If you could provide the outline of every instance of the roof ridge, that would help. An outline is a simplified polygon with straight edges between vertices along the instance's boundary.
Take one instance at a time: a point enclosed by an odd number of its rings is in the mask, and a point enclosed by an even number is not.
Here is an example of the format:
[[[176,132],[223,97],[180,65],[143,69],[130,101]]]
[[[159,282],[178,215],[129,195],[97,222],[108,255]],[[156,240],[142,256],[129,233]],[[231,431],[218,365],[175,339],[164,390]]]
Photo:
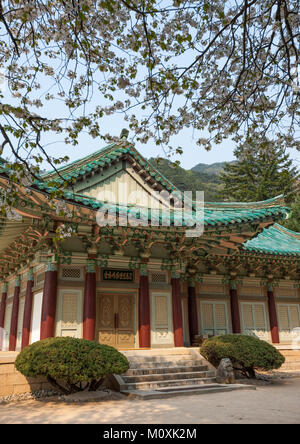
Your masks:
[[[90,159],[100,154],[104,154],[105,152],[106,151],[116,147],[121,149],[126,147],[124,147],[124,142],[122,139],[122,144],[119,142],[113,142],[92,153],[79,159],[73,161],[69,163],[54,170],[45,173],[40,177],[44,178],[48,178],[46,177],[55,174],[57,174],[57,172],[63,171],[67,169],[73,165],[84,163]],[[129,149],[127,145],[126,150]]]
[[[275,228],[284,233],[291,235],[293,237],[295,237],[300,240],[300,232],[297,232],[287,228],[277,223],[276,223],[272,226]]]

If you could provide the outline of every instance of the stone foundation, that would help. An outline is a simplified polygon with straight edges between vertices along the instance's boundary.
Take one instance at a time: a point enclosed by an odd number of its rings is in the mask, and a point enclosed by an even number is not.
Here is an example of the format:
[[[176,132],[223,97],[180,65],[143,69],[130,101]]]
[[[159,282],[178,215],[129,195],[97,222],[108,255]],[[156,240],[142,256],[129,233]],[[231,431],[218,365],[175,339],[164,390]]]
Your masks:
[[[45,378],[27,378],[25,377],[15,369],[14,363],[18,353],[16,352],[0,352],[0,397],[4,397],[19,394],[34,392],[42,390],[47,390],[54,388],[47,382]]]

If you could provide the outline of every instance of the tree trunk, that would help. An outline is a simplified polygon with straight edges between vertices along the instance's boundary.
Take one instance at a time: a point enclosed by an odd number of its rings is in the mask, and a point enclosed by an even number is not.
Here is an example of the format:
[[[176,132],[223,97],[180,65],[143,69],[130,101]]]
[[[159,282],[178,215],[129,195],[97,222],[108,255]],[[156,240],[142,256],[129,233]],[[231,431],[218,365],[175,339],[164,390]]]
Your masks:
[[[47,378],[47,380],[51,385],[64,394],[70,394],[70,393],[67,389],[63,387],[59,384],[57,382],[55,379],[48,375]]]
[[[103,382],[104,380],[104,378],[100,378],[97,382],[96,380],[91,381],[88,391],[94,391],[98,390],[98,389]]]

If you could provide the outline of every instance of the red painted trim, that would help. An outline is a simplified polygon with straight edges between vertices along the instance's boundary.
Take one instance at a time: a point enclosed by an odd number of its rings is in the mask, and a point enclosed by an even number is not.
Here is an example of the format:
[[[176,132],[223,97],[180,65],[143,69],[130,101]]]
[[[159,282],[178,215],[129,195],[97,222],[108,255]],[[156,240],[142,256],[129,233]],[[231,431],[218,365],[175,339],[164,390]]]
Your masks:
[[[15,351],[16,347],[17,337],[18,315],[19,309],[19,303],[20,287],[16,286],[14,290],[13,305],[12,310],[12,314],[10,330],[9,345],[9,351]]]
[[[96,273],[91,273],[87,272],[85,279],[84,297],[83,320],[83,338],[89,340],[95,340],[95,334],[96,312]]]
[[[149,289],[149,285],[148,276],[144,275],[140,275],[139,298],[138,310],[139,316],[139,348],[149,348],[151,343],[150,336],[150,306]]]
[[[236,289],[230,289],[230,304],[231,310],[232,328],[232,332],[235,334],[241,334],[241,325],[240,316],[239,303],[237,291]]]
[[[6,306],[7,293],[3,291],[2,295],[0,307],[0,328],[4,329],[5,314]],[[0,351],[2,350],[3,344],[3,331],[0,331]]]
[[[268,298],[268,305],[269,317],[271,333],[272,343],[280,343],[279,334],[278,320],[277,315],[275,299],[273,291],[269,291],[267,292]]]
[[[43,295],[42,310],[41,321],[40,340],[45,339],[49,337],[54,337],[55,329],[56,304],[57,302],[57,271],[45,271],[45,277]]]
[[[180,290],[180,279],[176,278],[171,278],[172,292],[172,303],[173,321],[174,339],[174,343],[175,347],[184,347],[183,336],[183,329],[182,312],[182,308]]]
[[[6,305],[7,293],[3,291],[2,296],[0,308],[0,328],[4,328],[4,323],[5,315]]]
[[[191,345],[194,342],[195,336],[199,334],[198,327],[198,316],[197,309],[196,292],[195,287],[188,286],[188,309],[189,331],[190,341]]]
[[[28,280],[27,283],[25,300],[24,311],[23,323],[22,332],[22,339],[21,350],[29,344],[30,331],[31,327],[32,306],[33,300],[33,294],[32,289],[34,284],[33,280]]]

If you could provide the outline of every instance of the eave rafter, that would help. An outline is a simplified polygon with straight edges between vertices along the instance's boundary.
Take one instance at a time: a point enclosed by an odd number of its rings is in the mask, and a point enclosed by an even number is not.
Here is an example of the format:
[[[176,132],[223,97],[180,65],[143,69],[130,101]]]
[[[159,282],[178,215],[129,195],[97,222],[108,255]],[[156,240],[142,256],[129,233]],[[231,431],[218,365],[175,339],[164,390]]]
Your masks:
[[[35,253],[45,245],[47,244],[48,230],[39,230],[38,228],[31,226],[26,229],[22,234],[15,239],[15,241],[10,244],[10,246],[2,251],[1,254],[0,277],[2,278],[6,276],[11,272],[19,269],[23,265],[24,265],[34,257]]]

